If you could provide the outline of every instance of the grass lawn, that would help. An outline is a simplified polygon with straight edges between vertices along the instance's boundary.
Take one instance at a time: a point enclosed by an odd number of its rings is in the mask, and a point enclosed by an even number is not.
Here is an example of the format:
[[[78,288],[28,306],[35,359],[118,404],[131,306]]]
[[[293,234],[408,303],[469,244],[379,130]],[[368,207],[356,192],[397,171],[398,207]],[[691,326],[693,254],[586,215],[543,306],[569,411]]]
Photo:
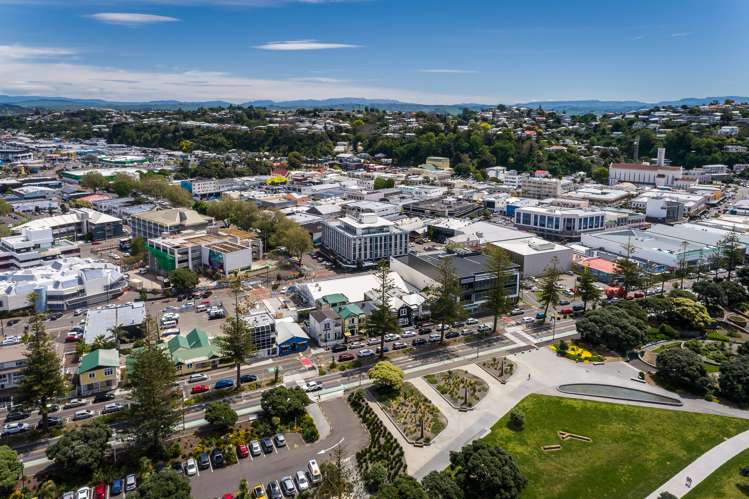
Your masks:
[[[749,493],[749,478],[741,477],[740,472],[741,467],[749,466],[749,449],[747,449],[737,455],[732,459],[725,463],[699,484],[692,489],[685,497],[689,499],[702,499],[746,497]],[[739,487],[743,485],[743,489]]]
[[[646,496],[701,454],[725,439],[749,428],[749,420],[642,407],[531,394],[515,406],[525,414],[525,429],[517,433],[507,428],[508,414],[496,423],[486,440],[503,447],[515,457],[528,482],[522,498],[641,498]],[[557,436],[557,431],[564,431],[592,437],[592,443],[570,440],[563,442]],[[561,451],[543,452],[541,446],[561,443]]]

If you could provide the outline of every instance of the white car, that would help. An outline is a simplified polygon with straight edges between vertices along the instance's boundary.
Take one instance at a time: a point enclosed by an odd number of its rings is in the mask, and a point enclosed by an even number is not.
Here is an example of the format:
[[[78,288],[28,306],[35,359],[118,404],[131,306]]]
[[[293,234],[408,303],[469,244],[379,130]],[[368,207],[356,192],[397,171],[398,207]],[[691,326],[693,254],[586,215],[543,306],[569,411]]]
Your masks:
[[[186,461],[185,468],[185,472],[187,476],[193,476],[197,474],[197,466],[196,462],[194,458],[190,458]]]
[[[30,425],[26,423],[6,423],[3,427],[2,435],[11,435],[24,432],[30,430]]]
[[[534,323],[535,321],[534,317],[526,316],[522,318],[523,323],[527,324]]]
[[[66,403],[63,406],[64,409],[68,409],[78,407],[85,405],[86,405],[87,401],[82,399],[75,398],[70,400]]]
[[[362,358],[371,357],[375,355],[375,352],[370,349],[362,349],[357,352],[357,357]]]
[[[305,392],[312,392],[320,390],[322,390],[322,386],[319,382],[315,381],[310,381],[306,383],[305,384],[303,388]]]
[[[417,332],[412,330],[406,330],[401,334],[402,338],[408,338],[417,336]]]
[[[0,344],[4,346],[13,345],[21,343],[21,338],[18,336],[9,336],[2,340]]]
[[[476,324],[479,322],[478,319],[471,317],[472,318],[468,318],[465,322],[467,325],[471,325]]]
[[[295,479],[298,491],[302,492],[308,490],[310,485],[305,472],[303,471],[297,471],[295,475]]]
[[[200,374],[193,374],[188,378],[188,382],[191,383],[195,383],[203,381],[207,381],[209,379],[208,375],[207,375],[203,373],[198,373]]]
[[[90,499],[91,491],[92,490],[88,487],[81,487],[76,493],[76,499]]]
[[[394,341],[400,339],[400,335],[399,335],[395,333],[386,333],[384,337],[385,341]]]
[[[90,418],[94,416],[94,411],[92,410],[80,410],[75,412],[72,418],[73,421],[81,420]]]
[[[74,316],[79,316],[86,313],[86,309],[81,308],[74,310]]]

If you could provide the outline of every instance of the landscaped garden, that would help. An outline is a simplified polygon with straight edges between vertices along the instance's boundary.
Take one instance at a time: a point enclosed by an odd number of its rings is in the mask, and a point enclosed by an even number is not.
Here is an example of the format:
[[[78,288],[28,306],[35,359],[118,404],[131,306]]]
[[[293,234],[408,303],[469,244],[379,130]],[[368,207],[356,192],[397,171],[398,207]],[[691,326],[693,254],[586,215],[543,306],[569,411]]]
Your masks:
[[[459,408],[468,409],[474,407],[486,394],[488,390],[488,386],[486,382],[464,370],[459,369],[455,369],[425,376],[425,380],[430,384],[455,407]]]
[[[725,439],[749,428],[749,420],[668,410],[530,394],[514,408],[525,416],[521,431],[511,425],[509,414],[496,423],[485,440],[501,447],[515,456],[521,471],[528,478],[528,485],[521,496],[528,498],[574,498],[585,497],[608,498],[643,498],[696,458]],[[557,431],[587,437],[590,441],[575,439],[561,440]],[[541,447],[560,444],[559,450],[545,451]]]
[[[694,487],[685,497],[688,499],[715,499],[726,498],[745,497],[749,495],[749,448],[740,453],[730,460],[726,462],[704,480]]]
[[[515,364],[509,359],[505,357],[493,357],[477,364],[483,369],[500,381],[504,383],[515,372]]]
[[[558,354],[557,355],[562,356],[574,361],[586,363],[595,362],[604,362],[604,357],[596,354],[587,349],[573,343],[561,340],[556,344],[549,347]]]
[[[410,383],[404,383],[399,391],[374,390],[373,392],[384,410],[392,419],[409,440],[418,443],[430,443],[445,427],[447,422],[444,416],[423,394]]]

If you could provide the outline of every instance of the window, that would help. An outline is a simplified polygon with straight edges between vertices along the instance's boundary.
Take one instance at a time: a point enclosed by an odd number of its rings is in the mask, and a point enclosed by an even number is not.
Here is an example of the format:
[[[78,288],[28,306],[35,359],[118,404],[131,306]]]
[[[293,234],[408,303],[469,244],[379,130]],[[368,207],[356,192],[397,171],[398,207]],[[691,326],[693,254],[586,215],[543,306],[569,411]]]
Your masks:
[[[95,378],[95,372],[90,372],[88,375],[89,379],[91,379]]]
[[[113,375],[114,371],[113,368],[105,368],[104,370],[104,374],[105,376],[109,376]]]

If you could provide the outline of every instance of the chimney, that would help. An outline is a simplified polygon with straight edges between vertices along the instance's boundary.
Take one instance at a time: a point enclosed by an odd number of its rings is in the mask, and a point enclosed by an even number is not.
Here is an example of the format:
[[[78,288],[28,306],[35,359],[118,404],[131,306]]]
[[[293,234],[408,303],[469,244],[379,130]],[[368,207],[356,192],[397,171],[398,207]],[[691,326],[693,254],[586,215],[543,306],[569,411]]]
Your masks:
[[[665,165],[665,148],[660,147],[662,148],[658,148],[657,153],[657,167],[661,167]]]

